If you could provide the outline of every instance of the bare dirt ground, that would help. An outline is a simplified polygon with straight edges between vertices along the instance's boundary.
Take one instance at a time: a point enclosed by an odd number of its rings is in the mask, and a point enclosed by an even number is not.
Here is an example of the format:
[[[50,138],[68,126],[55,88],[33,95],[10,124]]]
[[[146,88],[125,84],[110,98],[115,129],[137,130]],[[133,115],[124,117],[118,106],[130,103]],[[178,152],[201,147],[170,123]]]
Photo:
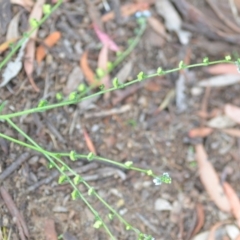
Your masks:
[[[195,144],[203,144],[210,161],[221,180],[229,183],[238,195],[240,194],[239,177],[240,165],[239,138],[220,130],[219,123],[210,128],[214,131],[204,136],[189,137],[189,130],[208,126],[209,120],[223,115],[225,104],[240,105],[240,83],[215,87],[199,87],[199,81],[213,76],[204,68],[195,68],[159,77],[155,77],[127,88],[93,100],[84,106],[80,104],[15,118],[14,122],[40,145],[51,151],[72,151],[88,154],[89,147],[84,136],[84,131],[88,133],[98,155],[121,162],[132,161],[136,166],[152,170],[160,175],[164,172],[169,172],[173,182],[169,185],[154,186],[151,178],[137,172],[123,170],[110,165],[82,160],[71,162],[68,158],[64,159],[73,169],[82,174],[104,199],[116,209],[128,221],[141,231],[152,235],[157,240],[188,240],[200,233],[208,232],[217,222],[222,224],[215,233],[215,239],[235,239],[239,232],[234,216],[229,212],[222,211],[214,202],[199,177],[199,168],[196,159]],[[171,9],[163,9],[161,0],[151,1],[88,1],[74,0],[64,2],[60,8],[42,25],[35,40],[38,47],[51,32],[60,31],[61,37],[55,45],[48,49],[47,55],[40,65],[35,64],[33,78],[40,92],[35,91],[29,82],[24,69],[4,87],[0,89],[0,99],[9,101],[4,114],[37,106],[39,99],[46,99],[52,103],[57,92],[63,92],[65,96],[82,82],[90,83],[79,63],[82,56],[88,49],[88,63],[92,70],[97,69],[99,52],[102,46],[92,26],[95,17],[102,28],[122,49],[126,49],[128,40],[135,36],[134,30],[137,26],[135,12],[126,16],[119,15],[119,8],[132,3],[138,11],[147,10],[158,23],[147,22],[147,27],[138,44],[128,57],[110,74],[111,79],[124,67],[131,66],[125,81],[134,80],[139,72],[152,73],[160,66],[164,69],[175,68],[182,59],[188,64],[200,62],[206,56],[213,60],[223,59],[227,54],[237,58],[239,50],[239,25],[230,8],[230,2],[238,9],[240,1],[192,1],[190,6],[184,1],[172,1],[173,7],[182,22],[178,30],[173,30],[177,23],[172,14],[168,25]],[[93,229],[94,217],[81,200],[72,201],[70,195],[72,190],[69,184],[58,185],[56,170],[47,168],[48,161],[40,154],[1,139],[0,170],[0,180],[7,168],[23,158],[22,163],[15,167],[15,171],[5,177],[1,184],[8,192],[27,224],[30,238],[35,240],[48,239],[54,240],[53,223],[57,236],[64,234],[63,239],[70,240],[109,239],[104,231]],[[16,221],[10,213],[4,200],[0,197],[0,224],[2,237],[10,235],[10,239],[21,239]],[[20,14],[18,28],[21,33],[27,29],[29,12],[23,7],[11,4],[9,22],[16,14]],[[119,220],[115,219],[107,223],[117,239],[137,239],[133,232],[125,230]],[[25,140],[3,121],[0,126],[0,132],[19,139]],[[89,198],[90,202],[103,217],[109,213],[95,198]],[[116,17],[105,22],[101,18],[109,11],[113,11]],[[6,41],[6,32],[2,31],[0,39],[1,44]],[[182,40],[179,31],[187,31],[187,35]],[[79,185],[80,189],[87,198],[87,189]],[[165,28],[165,35],[159,34],[160,27]],[[166,106],[159,112],[159,107],[164,101]],[[0,11],[4,11],[2,6],[5,1],[0,1]],[[205,179],[213,182],[206,172]],[[109,55],[110,60],[115,57],[111,51]],[[52,236],[46,236],[48,231],[53,232]],[[1,60],[9,51],[1,54]],[[182,76],[185,83],[179,83]],[[198,239],[211,239],[206,236]],[[218,75],[224,74],[224,66],[222,71]],[[184,86],[184,92],[178,89]],[[174,90],[176,95],[170,95]],[[183,93],[183,99],[178,95]]]

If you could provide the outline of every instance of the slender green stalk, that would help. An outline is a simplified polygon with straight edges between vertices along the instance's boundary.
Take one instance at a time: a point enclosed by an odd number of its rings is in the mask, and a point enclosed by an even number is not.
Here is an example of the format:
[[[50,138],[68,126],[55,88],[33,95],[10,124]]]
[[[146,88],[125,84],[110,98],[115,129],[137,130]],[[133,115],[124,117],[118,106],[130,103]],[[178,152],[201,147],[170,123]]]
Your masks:
[[[81,98],[77,98],[73,100],[68,100],[61,102],[53,104],[50,104],[42,107],[38,107],[14,113],[4,115],[0,115],[0,119],[4,120],[32,113],[39,112],[47,111],[48,110],[65,106],[78,103],[94,97],[97,96],[116,90],[116,89],[117,88],[113,87],[112,88],[106,89],[85,97]],[[178,67],[170,70],[163,70],[165,71],[161,74],[157,73],[150,74],[145,76],[143,80],[144,80],[155,77],[160,75],[164,75],[182,70],[184,68]],[[196,63],[198,64],[193,64],[185,66],[184,69],[187,69],[206,66],[206,63]],[[234,63],[233,61],[222,59],[224,60],[213,61],[208,63],[207,65],[213,65],[221,63]],[[133,81],[125,83],[121,85],[121,88],[126,87],[139,82],[139,79],[138,79],[133,80]]]
[[[50,12],[44,15],[44,16],[39,22],[37,26],[32,28],[29,32],[25,33],[21,40],[13,47],[11,51],[0,63],[0,71],[12,57],[15,53],[23,44],[32,34],[36,29],[44,23],[57,8],[62,4],[63,0],[58,0],[58,2],[52,7]]]

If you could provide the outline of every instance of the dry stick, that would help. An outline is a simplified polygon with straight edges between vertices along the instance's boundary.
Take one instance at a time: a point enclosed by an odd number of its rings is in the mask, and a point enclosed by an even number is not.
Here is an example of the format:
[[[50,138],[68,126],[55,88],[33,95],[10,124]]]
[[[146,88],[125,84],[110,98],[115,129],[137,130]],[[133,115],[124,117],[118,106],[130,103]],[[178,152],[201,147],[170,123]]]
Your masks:
[[[232,22],[227,18],[226,19],[225,14],[222,13],[215,5],[211,0],[206,0],[207,2],[218,17],[221,20],[230,28],[234,31],[238,33],[240,33],[240,29],[237,25]]]
[[[22,215],[18,210],[16,206],[11,197],[7,191],[4,187],[0,187],[0,193],[7,207],[13,218],[16,222],[17,227],[19,231],[19,233],[21,240],[26,240],[26,237],[29,238],[29,232],[26,224]]]
[[[15,161],[0,174],[0,183],[5,179],[12,173],[24,162],[28,159],[30,155],[27,152],[23,154]]]
[[[211,88],[212,87],[208,86],[205,91],[205,92],[201,105],[201,111],[205,113],[207,113],[207,110],[208,106],[207,108],[208,103],[209,95],[210,97]],[[204,120],[205,119],[201,118],[201,126],[200,124],[201,128],[202,128],[204,124]]]

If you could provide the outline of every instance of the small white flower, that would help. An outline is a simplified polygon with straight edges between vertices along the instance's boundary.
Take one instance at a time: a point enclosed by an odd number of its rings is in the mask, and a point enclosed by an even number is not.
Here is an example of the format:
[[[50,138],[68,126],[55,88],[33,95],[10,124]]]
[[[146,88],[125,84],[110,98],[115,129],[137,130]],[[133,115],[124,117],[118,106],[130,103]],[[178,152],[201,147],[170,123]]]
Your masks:
[[[157,185],[161,185],[162,183],[162,182],[159,178],[155,178],[154,177],[153,182],[157,187]]]

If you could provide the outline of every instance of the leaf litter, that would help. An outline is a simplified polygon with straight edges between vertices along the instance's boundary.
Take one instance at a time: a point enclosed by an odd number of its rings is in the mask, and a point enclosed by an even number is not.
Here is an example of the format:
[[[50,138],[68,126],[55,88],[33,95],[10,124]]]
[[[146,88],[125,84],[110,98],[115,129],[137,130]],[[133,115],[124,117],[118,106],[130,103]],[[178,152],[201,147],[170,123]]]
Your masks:
[[[207,72],[203,69],[191,69],[195,73],[199,73],[199,79],[211,80],[205,74],[222,75],[223,82],[216,83],[206,101],[208,106],[203,109],[200,105],[202,93],[190,96],[189,89],[195,86],[202,91],[204,87],[209,87],[212,83],[200,87],[196,77],[186,77],[180,96],[184,96],[180,102],[188,106],[182,113],[177,112],[175,105],[171,103],[175,97],[176,89],[174,85],[179,78],[173,74],[154,79],[157,85],[152,84],[149,88],[142,83],[123,89],[116,100],[112,94],[109,102],[99,96],[94,99],[64,108],[59,112],[53,112],[56,119],[56,128],[66,140],[65,144],[55,144],[54,135],[47,138],[39,131],[34,137],[44,146],[58,146],[65,150],[72,146],[79,152],[89,151],[83,139],[79,139],[79,132],[83,132],[84,128],[89,129],[88,136],[94,145],[96,152],[103,156],[123,161],[130,158],[138,165],[152,165],[158,172],[171,171],[175,179],[170,188],[153,188],[149,185],[143,189],[139,188],[141,194],[130,191],[115,176],[104,182],[102,194],[105,190],[110,192],[112,187],[118,187],[130,201],[129,205],[149,202],[143,212],[139,213],[142,219],[139,224],[137,218],[136,223],[150,232],[149,225],[154,231],[155,239],[159,239],[163,236],[167,238],[179,236],[184,240],[188,229],[188,220],[192,221],[197,200],[203,205],[206,216],[205,221],[197,209],[196,226],[192,228],[195,236],[203,228],[203,236],[208,236],[210,227],[216,222],[217,209],[208,196],[214,199],[211,194],[205,194],[201,187],[206,185],[200,183],[196,173],[197,168],[194,161],[186,163],[186,155],[190,148],[203,138],[204,145],[209,154],[209,161],[214,163],[219,173],[224,166],[229,165],[238,172],[236,161],[232,159],[232,150],[237,151],[237,139],[233,139],[236,144],[224,155],[216,155],[222,147],[221,143],[226,139],[231,139],[238,136],[239,129],[232,126],[238,126],[236,110],[233,115],[221,110],[227,104],[239,107],[238,91],[239,87],[239,80],[230,81],[225,75],[238,75],[235,64],[230,67],[221,65],[216,69],[209,65]],[[151,17],[147,27],[159,41],[163,26],[166,30],[165,47],[159,44],[145,46],[143,39],[133,52],[132,56],[116,68],[110,77],[117,75],[118,70],[123,70],[119,78],[120,82],[131,81],[141,71],[156,69],[160,66],[169,69],[176,65],[176,61],[182,54],[184,41],[189,43],[186,47],[190,47],[193,42],[201,46],[202,40],[206,38],[195,32],[193,40],[190,36],[183,41],[179,36],[178,30],[167,28],[167,18],[156,14],[156,7],[159,3],[155,1],[136,1],[123,5],[120,1],[120,10],[125,9],[122,15],[122,24],[116,21],[110,4],[110,11],[101,15],[104,9],[101,1],[93,1],[94,10],[99,16],[94,19],[84,12],[86,8],[83,3],[83,13],[79,12],[79,26],[73,29],[68,22],[59,17],[56,22],[62,21],[77,35],[80,31],[81,38],[67,39],[71,47],[75,50],[76,39],[84,47],[83,53],[78,53],[81,64],[65,58],[61,54],[61,44],[51,50],[42,69],[39,73],[40,79],[46,79],[46,71],[50,76],[45,84],[49,84],[49,98],[59,91],[67,94],[75,89],[84,80],[91,86],[96,83],[95,69],[99,66],[105,70],[108,57],[103,47],[98,57],[100,43],[97,48],[89,35],[96,37],[90,22],[99,24],[100,33],[112,32],[101,43],[112,41],[119,47],[127,44],[128,37],[132,37],[135,24],[135,16],[130,16],[137,11],[147,9],[151,12]],[[67,218],[70,232],[74,223],[79,227],[79,231],[74,232],[76,239],[86,238],[93,239],[93,231],[87,229],[89,236],[82,236],[82,224],[79,224],[75,209],[67,215],[54,215],[60,228]],[[177,223],[168,218],[165,211],[161,212],[162,217],[150,218],[154,212],[154,204],[157,199],[163,199],[168,203],[169,211],[178,203],[181,209],[178,213]],[[53,194],[46,195],[47,204],[34,206],[35,196],[31,195],[31,199],[25,199],[24,203],[28,204],[30,209],[37,209],[42,206],[44,216],[45,205],[50,206],[52,202],[63,200],[55,189],[67,190],[68,186],[54,186]],[[46,28],[44,24],[34,40],[41,38],[45,57],[49,46],[44,47],[44,40],[46,36],[59,29],[51,18]],[[17,102],[23,108],[27,96],[36,101],[34,94],[24,87],[20,87]],[[38,166],[31,163],[27,169],[34,171],[28,174],[34,177],[37,184],[45,180],[43,176],[47,176],[48,172],[38,174]],[[36,234],[37,224],[42,221],[37,212],[33,215],[26,208],[26,213],[30,217],[35,228],[30,230]],[[199,62],[196,57],[203,54],[200,46],[197,50],[193,48],[189,58],[193,62]],[[179,14],[180,23],[175,24],[183,31],[193,32]],[[239,189],[236,184],[238,180],[235,173],[227,179],[239,195]],[[27,132],[32,133],[32,120],[28,116],[23,126]],[[140,178],[128,171],[128,186]],[[75,7],[75,1],[66,1],[64,6],[71,14],[71,9]],[[205,173],[200,176],[211,183],[212,175],[206,170],[200,170]],[[224,124],[217,122],[210,127],[208,119],[222,118]],[[74,117],[74,122],[71,133],[68,137],[68,121]],[[8,95],[1,89],[1,99],[15,98],[14,94]],[[61,29],[62,38],[57,39],[61,43],[66,40],[66,31]],[[181,189],[184,200],[179,200],[177,196],[177,189]],[[112,138],[111,148],[104,146],[107,138]],[[185,3],[181,0],[174,3],[172,7],[176,12],[176,6]],[[188,134],[188,145],[184,144],[182,138]],[[45,183],[40,190],[48,191],[49,186]],[[82,168],[90,168],[90,165],[79,162]],[[13,178],[5,181],[12,181],[11,186],[18,186]],[[215,53],[214,57],[222,59],[221,53]],[[163,228],[161,224],[168,224],[171,234],[168,229]],[[12,175],[20,173],[26,166],[23,165],[20,170]],[[38,124],[43,125],[42,117],[38,119]],[[25,179],[23,184],[29,184],[29,178]],[[215,49],[215,42],[213,41],[210,48]],[[161,111],[157,111],[162,100]],[[22,102],[18,99],[23,92]],[[63,203],[68,205],[67,196]],[[61,14],[56,16],[65,16],[61,8]],[[149,133],[145,143],[145,133]],[[100,89],[94,88],[92,94]],[[109,198],[109,202],[113,203],[114,199]],[[195,12],[187,8],[186,12]],[[37,62],[37,50],[34,55]],[[10,145],[10,154],[14,149]],[[21,17],[26,17],[26,10]],[[105,15],[112,18],[105,20]],[[45,162],[41,158],[40,165]],[[125,8],[130,3],[132,7]],[[112,42],[106,44],[112,47]],[[50,110],[48,117],[52,118]],[[146,31],[147,42],[149,36]],[[91,52],[90,59],[87,52]],[[143,211],[143,207],[136,210]],[[194,151],[191,152],[194,160]],[[230,214],[224,217],[231,218]],[[217,183],[221,186],[219,178]],[[130,63],[133,56],[134,62]],[[28,9],[32,9],[33,3]],[[101,19],[104,23],[101,27]],[[117,40],[118,46],[113,40]],[[20,73],[19,79],[23,78]],[[160,229],[162,234],[158,235]],[[95,112],[90,111],[95,108]]]

